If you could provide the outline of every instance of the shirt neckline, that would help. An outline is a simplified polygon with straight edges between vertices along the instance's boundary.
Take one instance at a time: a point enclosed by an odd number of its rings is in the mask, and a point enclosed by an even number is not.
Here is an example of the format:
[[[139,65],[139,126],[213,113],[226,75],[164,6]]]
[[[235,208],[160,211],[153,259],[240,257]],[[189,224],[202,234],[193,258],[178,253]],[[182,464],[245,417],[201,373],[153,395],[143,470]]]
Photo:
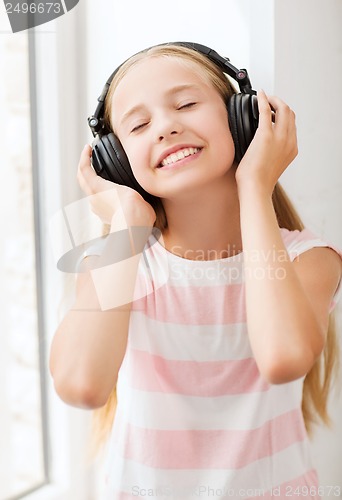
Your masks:
[[[160,241],[161,234],[158,229],[159,236],[157,236],[154,230],[149,238],[154,240],[150,246],[154,246],[158,252],[162,252],[168,256],[168,258],[172,259],[179,262],[185,263],[189,265],[197,265],[203,266],[210,265],[223,264],[233,262],[242,262],[243,258],[243,251],[231,256],[223,258],[208,260],[204,260],[196,259],[198,260],[190,259],[186,258],[173,253],[164,247]]]

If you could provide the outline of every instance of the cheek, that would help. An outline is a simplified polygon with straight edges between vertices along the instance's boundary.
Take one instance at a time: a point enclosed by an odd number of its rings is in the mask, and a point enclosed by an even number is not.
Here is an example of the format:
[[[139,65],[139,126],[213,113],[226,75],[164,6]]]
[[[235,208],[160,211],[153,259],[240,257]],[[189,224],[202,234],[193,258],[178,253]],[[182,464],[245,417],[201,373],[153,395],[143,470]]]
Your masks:
[[[212,133],[216,134],[217,145],[217,149],[221,157],[224,161],[225,165],[229,164],[229,168],[232,165],[235,157],[235,146],[228,122],[227,118],[227,122],[223,121],[221,123],[221,127]]]
[[[128,161],[135,176],[139,174],[139,170],[141,170],[140,165],[142,163],[143,159],[143,148],[141,147],[137,144],[128,140],[124,141],[122,139],[121,144],[126,154]]]
[[[143,148],[142,144],[140,147],[132,147],[126,144],[124,148],[127,157],[134,176],[137,181],[144,189],[147,188],[147,176],[149,169],[147,168],[149,164],[148,161],[147,151]]]
[[[229,131],[227,135],[226,142],[228,150],[229,160],[230,158],[230,163],[233,163],[235,156],[235,145],[230,130]]]
[[[207,118],[205,126],[212,139],[220,144],[221,148],[222,146],[227,154],[231,150],[235,148],[229,124],[228,116],[226,108],[222,108],[220,105],[220,108],[216,110],[216,113],[210,114]]]

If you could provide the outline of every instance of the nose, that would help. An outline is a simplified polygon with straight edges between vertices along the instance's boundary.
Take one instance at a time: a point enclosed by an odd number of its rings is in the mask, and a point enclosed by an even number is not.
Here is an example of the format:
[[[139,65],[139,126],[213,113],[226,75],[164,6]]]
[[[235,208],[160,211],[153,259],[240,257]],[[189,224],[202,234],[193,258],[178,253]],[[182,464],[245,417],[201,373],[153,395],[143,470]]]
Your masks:
[[[161,142],[168,139],[170,135],[171,136],[180,134],[182,131],[182,126],[176,118],[173,113],[168,114],[163,114],[157,121],[158,125],[156,131],[157,142]]]
[[[173,130],[170,132],[164,133],[164,134],[159,136],[158,139],[159,142],[163,141],[168,135],[176,135],[178,134],[177,130]]]

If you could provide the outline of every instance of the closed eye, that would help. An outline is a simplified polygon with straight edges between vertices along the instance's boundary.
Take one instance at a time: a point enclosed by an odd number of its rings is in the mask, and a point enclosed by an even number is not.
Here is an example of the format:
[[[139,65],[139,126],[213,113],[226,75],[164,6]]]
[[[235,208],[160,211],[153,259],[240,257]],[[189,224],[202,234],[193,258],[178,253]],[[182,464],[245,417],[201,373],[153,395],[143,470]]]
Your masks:
[[[134,127],[131,131],[131,133],[135,132],[141,129],[149,123],[145,122],[143,123],[142,123]]]
[[[179,110],[189,108],[197,104],[196,102],[192,102],[185,104],[178,107],[177,109]]]

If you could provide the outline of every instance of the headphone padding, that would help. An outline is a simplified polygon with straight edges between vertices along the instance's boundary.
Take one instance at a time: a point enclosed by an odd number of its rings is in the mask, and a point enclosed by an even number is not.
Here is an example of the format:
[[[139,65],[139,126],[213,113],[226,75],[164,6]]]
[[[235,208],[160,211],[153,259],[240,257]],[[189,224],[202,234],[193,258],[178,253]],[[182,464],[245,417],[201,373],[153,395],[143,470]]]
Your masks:
[[[107,180],[121,184],[125,181],[120,174],[115,169],[114,165],[113,160],[108,152],[108,140],[106,148],[106,136],[98,137],[93,146],[92,161],[94,168],[98,175],[102,177]]]
[[[241,148],[241,158],[245,153],[247,148],[246,145],[244,126],[243,103],[245,95],[246,94],[237,94],[236,105],[236,113],[237,129],[239,140],[239,141]]]
[[[132,171],[126,154],[119,140],[113,133],[110,133],[105,137],[106,145],[110,157],[113,164],[114,170],[122,179],[124,184],[135,189],[137,183],[135,179]]]
[[[247,94],[243,94],[241,101],[241,113],[242,129],[244,137],[244,146],[245,150],[244,153],[246,152],[253,137],[252,131],[251,112],[251,95]]]
[[[258,126],[258,120],[257,97],[251,94],[241,94],[233,94],[229,99],[227,105],[229,123],[235,147],[235,158],[238,164],[246,152],[254,136]]]
[[[239,136],[237,121],[236,110],[237,105],[236,102],[238,94],[233,94],[229,99],[227,103],[228,118],[231,132],[233,140],[235,147],[235,158],[238,164],[239,163],[243,155],[240,141]]]

